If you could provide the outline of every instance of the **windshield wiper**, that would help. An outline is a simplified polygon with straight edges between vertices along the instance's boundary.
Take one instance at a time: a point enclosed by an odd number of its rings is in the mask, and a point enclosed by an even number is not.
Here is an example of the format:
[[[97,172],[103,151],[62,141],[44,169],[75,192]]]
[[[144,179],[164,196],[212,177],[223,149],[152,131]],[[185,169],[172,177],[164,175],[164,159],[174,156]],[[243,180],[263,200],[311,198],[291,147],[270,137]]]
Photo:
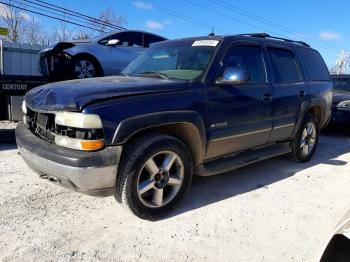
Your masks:
[[[120,76],[121,75],[129,77],[129,75],[123,72],[120,72]]]
[[[154,74],[158,76],[163,79],[170,79],[168,78],[170,77],[165,74],[161,73],[157,71],[145,71],[147,72],[143,72],[138,75],[141,75]]]

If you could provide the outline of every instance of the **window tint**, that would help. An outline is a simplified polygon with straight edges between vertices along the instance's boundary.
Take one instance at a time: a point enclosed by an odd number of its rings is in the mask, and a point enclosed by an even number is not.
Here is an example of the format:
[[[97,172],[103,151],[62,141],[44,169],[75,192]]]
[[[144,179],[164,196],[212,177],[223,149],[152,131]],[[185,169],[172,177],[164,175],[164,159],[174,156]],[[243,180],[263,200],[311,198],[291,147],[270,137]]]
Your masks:
[[[276,48],[268,48],[271,60],[274,78],[276,83],[285,82],[293,82],[302,80],[299,67],[295,58],[292,52],[288,50]]]
[[[143,41],[143,37],[142,33],[136,32],[122,32],[106,37],[98,43],[106,45],[107,44],[109,40],[115,39],[119,40],[119,43],[115,46],[129,46],[142,47]]]
[[[261,52],[259,47],[253,46],[232,46],[226,55],[223,60],[223,65],[220,70],[219,77],[221,77],[226,68],[231,67],[238,67],[249,71],[250,75],[250,81],[247,83],[262,83],[266,82],[265,72],[263,60]]]
[[[302,59],[306,68],[307,73],[311,81],[312,80],[317,81],[328,80],[330,79],[328,70],[326,65],[320,54],[316,51],[311,49],[302,48],[298,48],[298,52]]]

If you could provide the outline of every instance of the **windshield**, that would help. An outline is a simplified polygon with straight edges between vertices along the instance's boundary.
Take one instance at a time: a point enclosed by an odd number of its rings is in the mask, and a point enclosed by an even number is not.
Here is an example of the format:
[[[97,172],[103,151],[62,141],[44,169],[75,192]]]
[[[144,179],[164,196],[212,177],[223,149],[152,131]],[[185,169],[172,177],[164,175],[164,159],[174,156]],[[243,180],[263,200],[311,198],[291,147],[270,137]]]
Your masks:
[[[195,41],[191,40],[172,42],[157,44],[150,48],[131,63],[121,72],[130,76],[140,76],[164,78],[172,78],[184,80],[195,80],[202,76],[209,64],[212,56],[219,42],[218,40],[199,40]]]
[[[335,91],[346,92],[350,92],[350,77],[348,78],[335,78],[331,81],[333,81],[333,88]]]

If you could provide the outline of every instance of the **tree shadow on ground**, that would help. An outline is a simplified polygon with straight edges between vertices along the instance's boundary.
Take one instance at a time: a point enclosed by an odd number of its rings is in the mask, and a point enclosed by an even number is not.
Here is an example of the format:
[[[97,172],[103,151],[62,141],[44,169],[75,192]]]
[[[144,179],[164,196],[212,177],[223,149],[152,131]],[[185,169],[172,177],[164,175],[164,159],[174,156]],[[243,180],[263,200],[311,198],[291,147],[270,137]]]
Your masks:
[[[189,193],[175,211],[171,213],[169,217],[176,216],[211,204],[217,202],[242,194],[253,191],[259,188],[267,188],[274,183],[290,177],[301,171],[320,164],[338,166],[347,165],[346,161],[336,159],[340,156],[350,151],[350,138],[343,134],[329,135],[333,133],[327,133],[327,135],[322,135],[316,152],[312,160],[306,163],[296,163],[289,160],[285,157],[280,157],[271,159],[242,168],[233,171],[228,173],[210,177],[194,177],[193,183]]]
[[[1,151],[12,150],[17,149],[17,148],[16,144],[10,144],[0,143],[0,153]]]
[[[0,146],[4,143],[15,143],[15,129],[0,129]]]

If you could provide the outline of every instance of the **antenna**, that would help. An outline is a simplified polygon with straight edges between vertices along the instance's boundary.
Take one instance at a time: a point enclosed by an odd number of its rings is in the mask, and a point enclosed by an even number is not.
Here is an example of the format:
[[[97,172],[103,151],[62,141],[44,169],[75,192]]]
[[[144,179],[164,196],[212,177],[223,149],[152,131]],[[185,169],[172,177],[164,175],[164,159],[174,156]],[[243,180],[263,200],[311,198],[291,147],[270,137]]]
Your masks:
[[[215,36],[214,31],[214,25],[212,28],[212,32],[208,35],[211,36]]]

